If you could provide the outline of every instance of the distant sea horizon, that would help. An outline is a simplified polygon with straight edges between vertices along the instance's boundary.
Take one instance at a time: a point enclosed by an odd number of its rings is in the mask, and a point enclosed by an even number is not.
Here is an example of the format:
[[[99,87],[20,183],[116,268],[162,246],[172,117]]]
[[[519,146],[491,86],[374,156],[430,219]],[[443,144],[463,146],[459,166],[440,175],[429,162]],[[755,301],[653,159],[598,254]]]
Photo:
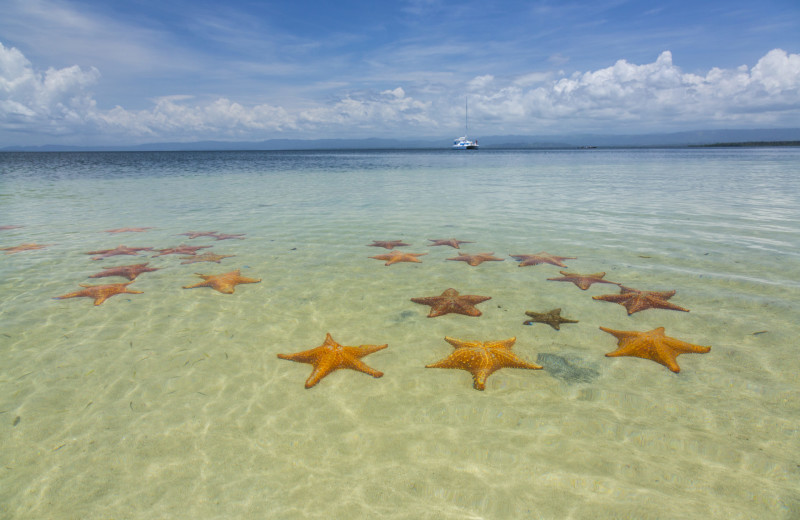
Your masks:
[[[667,133],[625,134],[516,135],[472,135],[484,149],[545,149],[604,148],[643,148],[717,146],[800,146],[800,128],[782,128],[778,129],[747,129],[697,130]],[[295,138],[290,139],[284,138],[255,141],[200,140],[183,142],[173,141],[127,144],[90,144],[80,145],[64,144],[18,145],[2,147],[0,152],[127,151],[252,151],[385,149],[450,149],[452,137],[436,136],[427,136],[418,138],[383,138],[379,137],[357,138],[317,138],[313,139]]]

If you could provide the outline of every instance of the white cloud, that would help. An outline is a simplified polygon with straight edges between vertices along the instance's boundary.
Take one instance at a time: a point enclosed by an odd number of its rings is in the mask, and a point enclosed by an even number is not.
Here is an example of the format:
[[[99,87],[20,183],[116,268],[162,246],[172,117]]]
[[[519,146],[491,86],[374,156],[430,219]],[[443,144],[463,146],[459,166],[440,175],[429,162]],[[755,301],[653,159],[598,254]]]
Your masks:
[[[268,103],[241,103],[223,96],[207,99],[182,94],[155,98],[147,109],[131,110],[121,106],[103,110],[90,90],[101,80],[98,69],[73,66],[57,69],[38,70],[18,49],[0,44],[0,129],[4,136],[28,136],[35,134],[81,136],[85,141],[122,142],[212,139],[259,139],[284,136],[303,137],[409,135],[433,135],[458,131],[463,115],[461,92],[470,92],[471,127],[482,134],[594,131],[624,133],[733,126],[796,126],[800,118],[800,55],[777,49],[768,52],[751,68],[745,65],[732,69],[711,68],[705,75],[686,73],[673,63],[671,52],[665,50],[654,62],[638,65],[621,59],[609,67],[565,76],[551,71],[531,71],[512,78],[498,78],[488,74],[475,77],[456,88],[417,90],[405,85],[378,91],[352,92],[324,104],[308,100],[303,108],[280,106]]]

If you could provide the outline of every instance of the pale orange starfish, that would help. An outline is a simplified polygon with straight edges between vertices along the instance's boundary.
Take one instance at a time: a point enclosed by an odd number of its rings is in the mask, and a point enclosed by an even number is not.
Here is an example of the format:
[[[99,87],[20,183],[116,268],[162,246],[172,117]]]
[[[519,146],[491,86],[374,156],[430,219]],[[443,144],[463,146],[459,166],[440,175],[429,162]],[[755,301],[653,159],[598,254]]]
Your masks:
[[[401,262],[411,262],[422,263],[417,257],[426,255],[427,253],[416,254],[412,253],[406,253],[399,251],[393,251],[390,253],[368,257],[373,259],[384,260],[386,261],[385,265],[387,266]]]
[[[486,261],[503,261],[503,259],[499,258],[493,256],[494,252],[490,253],[482,253],[470,255],[468,254],[460,254],[458,257],[445,259],[447,260],[458,261],[462,261],[466,262],[469,266],[476,266]]]
[[[0,249],[7,252],[4,254],[11,254],[31,250],[35,250],[42,249],[47,247],[47,245],[38,244],[34,243],[24,243],[17,246],[5,248]]]
[[[277,358],[311,364],[314,368],[305,383],[305,388],[310,388],[317,384],[320,380],[335,370],[346,368],[362,372],[378,378],[384,374],[370,367],[360,360],[360,358],[386,348],[389,344],[377,345],[343,346],[332,339],[331,335],[327,332],[325,342],[316,348],[292,354],[278,354]]]
[[[206,275],[195,273],[205,280],[193,285],[182,287],[188,289],[200,287],[209,287],[226,294],[233,294],[235,285],[246,283],[259,283],[261,279],[248,278],[240,275],[240,270],[237,270],[217,275]]]
[[[686,312],[691,312],[687,309],[666,301],[676,294],[676,290],[668,291],[643,291],[631,288],[620,286],[621,294],[613,295],[607,295],[593,296],[593,300],[609,301],[607,302],[618,303],[626,308],[628,315],[651,308],[660,309],[674,310]]]
[[[90,276],[90,278],[95,278],[115,276],[125,277],[132,281],[135,280],[138,275],[145,272],[152,272],[160,269],[158,268],[149,268],[147,263],[141,263],[143,264],[138,264],[114,267],[108,268],[101,272]]]
[[[63,299],[79,297],[86,297],[93,298],[95,307],[102,304],[105,300],[115,295],[124,293],[135,294],[142,294],[141,291],[128,290],[127,286],[134,282],[128,282],[126,283],[115,284],[95,285],[79,284],[84,289],[60,296],[54,298],[57,299]]]
[[[126,227],[124,228],[120,228],[105,230],[105,232],[114,234],[118,233],[135,232],[144,232],[148,230],[153,229],[152,227]]]
[[[542,263],[546,263],[562,267],[568,267],[563,262],[563,260],[572,259],[577,259],[574,257],[565,257],[555,256],[545,252],[542,252],[532,255],[519,254],[515,255],[508,255],[521,262],[518,267],[533,265],[537,265]]]
[[[605,354],[607,357],[630,356],[652,360],[665,366],[675,373],[681,372],[676,360],[677,356],[684,353],[708,353],[712,347],[696,345],[666,336],[664,326],[646,332],[632,331],[622,331],[599,327],[603,331],[613,335],[618,339],[618,350]]]
[[[152,256],[155,257],[162,256],[172,254],[195,255],[198,250],[205,248],[209,248],[212,246],[195,246],[181,245],[176,247],[157,250],[158,254]]]
[[[209,252],[207,252],[197,256],[190,256],[180,257],[181,260],[185,260],[180,264],[187,264],[199,262],[211,262],[220,263],[221,259],[230,257],[234,257],[236,255],[220,255]]]
[[[393,240],[389,241],[372,241],[374,243],[367,245],[373,247],[382,247],[390,250],[396,247],[408,246],[411,244],[406,243],[401,240]]]
[[[111,249],[92,251],[85,253],[92,255],[99,255],[91,258],[94,260],[100,260],[107,257],[121,255],[138,255],[138,251],[148,251],[154,249],[151,247],[129,247],[121,245],[114,249]]]
[[[581,289],[586,291],[593,284],[597,283],[612,284],[618,285],[620,284],[603,279],[606,273],[602,272],[587,274],[572,273],[565,271],[558,271],[564,276],[556,278],[549,278],[548,281],[558,281],[571,282]]]
[[[511,350],[515,342],[515,337],[505,340],[483,342],[479,341],[464,341],[448,337],[444,339],[456,349],[447,358],[426,366],[426,368],[452,368],[466,370],[473,374],[473,387],[478,390],[484,390],[487,378],[496,371],[502,368],[542,369],[542,366],[527,362],[521,359]]]
[[[483,313],[474,306],[490,299],[492,297],[475,295],[460,295],[458,291],[452,288],[447,288],[441,295],[427,297],[411,298],[411,302],[432,306],[428,317],[435,317],[451,313],[461,314],[476,317]]]

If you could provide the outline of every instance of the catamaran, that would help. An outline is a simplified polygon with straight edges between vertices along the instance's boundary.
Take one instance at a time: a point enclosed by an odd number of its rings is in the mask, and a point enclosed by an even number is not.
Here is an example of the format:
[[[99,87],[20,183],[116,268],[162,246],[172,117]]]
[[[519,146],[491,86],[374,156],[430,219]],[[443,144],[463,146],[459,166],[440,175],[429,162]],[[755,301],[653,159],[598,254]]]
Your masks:
[[[478,149],[479,147],[477,139],[471,140],[467,137],[468,133],[468,100],[465,100],[465,135],[454,140],[452,148],[456,150]]]

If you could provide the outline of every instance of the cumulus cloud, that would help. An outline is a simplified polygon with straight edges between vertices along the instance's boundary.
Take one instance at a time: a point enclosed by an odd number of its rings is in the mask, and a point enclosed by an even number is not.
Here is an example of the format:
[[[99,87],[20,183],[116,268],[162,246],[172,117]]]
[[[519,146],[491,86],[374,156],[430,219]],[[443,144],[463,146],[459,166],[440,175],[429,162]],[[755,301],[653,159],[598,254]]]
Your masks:
[[[147,109],[101,108],[90,90],[102,79],[97,69],[74,66],[61,69],[38,70],[18,49],[0,45],[0,129],[6,134],[31,134],[101,136],[121,142],[166,140],[227,139],[255,139],[285,136],[329,137],[333,136],[428,135],[451,132],[461,124],[463,104],[452,92],[469,92],[471,124],[483,134],[595,131],[618,133],[718,127],[795,126],[800,118],[800,55],[777,49],[770,51],[751,67],[744,65],[734,69],[713,68],[703,74],[684,73],[674,62],[670,51],[664,51],[652,63],[636,64],[621,60],[606,68],[567,75],[557,71],[526,71],[516,77],[478,76],[445,89],[414,90],[413,85],[397,85],[385,90],[350,92],[328,102],[297,108],[268,104],[246,104],[224,97],[202,100],[186,94],[157,97]]]

